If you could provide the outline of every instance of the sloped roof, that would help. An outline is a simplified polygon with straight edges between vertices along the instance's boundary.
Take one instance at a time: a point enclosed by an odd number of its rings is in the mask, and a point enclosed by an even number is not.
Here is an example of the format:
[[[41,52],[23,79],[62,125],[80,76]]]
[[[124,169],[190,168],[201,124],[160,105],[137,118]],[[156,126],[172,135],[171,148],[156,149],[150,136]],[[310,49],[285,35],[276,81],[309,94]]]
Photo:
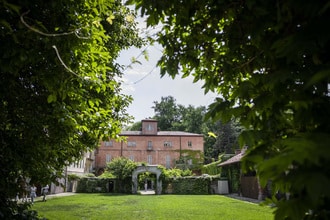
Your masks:
[[[158,131],[157,134],[157,136],[204,136],[201,134],[192,133],[180,131]],[[122,131],[120,134],[120,135],[125,136],[134,136],[143,135],[141,131]],[[145,133],[144,135],[146,135]]]
[[[218,166],[224,166],[240,162],[245,153],[246,149],[243,148],[242,151],[229,159],[219,164]]]

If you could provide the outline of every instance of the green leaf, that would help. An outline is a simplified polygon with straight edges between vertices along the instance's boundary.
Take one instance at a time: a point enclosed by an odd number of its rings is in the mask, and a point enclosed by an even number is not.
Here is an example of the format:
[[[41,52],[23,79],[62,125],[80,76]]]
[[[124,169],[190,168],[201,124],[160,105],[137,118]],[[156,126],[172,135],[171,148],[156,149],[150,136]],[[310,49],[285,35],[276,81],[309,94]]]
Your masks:
[[[330,78],[330,69],[326,69],[321,71],[320,71],[314,74],[307,83],[306,86],[306,88],[308,88],[318,83],[328,79]]]
[[[57,96],[54,94],[52,94],[48,96],[47,101],[49,103],[56,102],[57,100]]]
[[[91,108],[95,107],[94,106],[94,102],[92,100],[88,100],[88,103]]]

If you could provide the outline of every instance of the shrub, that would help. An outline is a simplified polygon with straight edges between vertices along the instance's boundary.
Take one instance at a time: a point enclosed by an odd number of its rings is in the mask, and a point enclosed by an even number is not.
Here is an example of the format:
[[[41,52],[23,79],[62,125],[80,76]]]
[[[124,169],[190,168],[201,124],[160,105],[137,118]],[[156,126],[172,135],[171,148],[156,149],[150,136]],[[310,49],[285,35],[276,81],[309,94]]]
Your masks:
[[[69,182],[78,180],[82,177],[76,174],[69,174],[68,176],[68,180]]]
[[[167,178],[163,183],[163,193],[180,194],[196,194],[194,195],[212,194],[215,192],[212,188],[211,183],[219,179],[219,175],[215,176],[204,175],[202,176],[191,176],[172,178]],[[168,190],[169,185],[170,186],[170,190]]]
[[[116,178],[114,174],[108,171],[105,171],[104,173],[97,177],[102,178],[113,178],[111,179]]]
[[[77,188],[77,192],[82,193],[92,193],[99,192],[104,193],[109,191],[108,187],[109,181],[111,179],[104,178],[86,177],[82,177],[78,182]]]

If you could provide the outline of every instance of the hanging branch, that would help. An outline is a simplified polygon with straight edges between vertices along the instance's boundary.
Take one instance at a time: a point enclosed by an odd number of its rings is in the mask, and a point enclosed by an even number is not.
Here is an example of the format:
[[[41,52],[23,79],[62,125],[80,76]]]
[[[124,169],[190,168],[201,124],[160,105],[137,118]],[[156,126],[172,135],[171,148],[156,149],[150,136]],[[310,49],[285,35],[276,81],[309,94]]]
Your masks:
[[[83,78],[80,76],[69,68],[64,62],[61,57],[57,48],[54,44],[52,47],[53,47],[59,60],[64,67],[66,69],[71,73],[80,78]]]
[[[50,33],[45,33],[31,26],[24,20],[24,16],[28,14],[30,11],[29,9],[28,11],[23,13],[20,17],[21,22],[29,29],[39,34],[44,36],[51,37],[65,36],[75,34],[77,38],[84,39],[89,39],[89,37],[83,37],[78,35],[79,31],[81,30],[80,28],[70,32],[59,33],[53,34],[55,33],[49,34]]]
[[[26,11],[28,12],[24,12],[20,17],[21,22],[29,29],[41,35],[49,37],[54,37],[65,36],[69,35],[74,34],[79,38],[84,39],[90,39],[88,38],[79,36],[78,33],[80,29],[77,29],[71,32],[67,32],[54,34],[45,33],[31,26],[24,20],[24,16],[28,14],[31,11]],[[56,46],[55,45],[51,46],[53,47],[60,62],[64,67],[67,70],[74,75],[84,80],[86,80],[87,79],[83,78],[76,73],[67,66],[62,59]]]

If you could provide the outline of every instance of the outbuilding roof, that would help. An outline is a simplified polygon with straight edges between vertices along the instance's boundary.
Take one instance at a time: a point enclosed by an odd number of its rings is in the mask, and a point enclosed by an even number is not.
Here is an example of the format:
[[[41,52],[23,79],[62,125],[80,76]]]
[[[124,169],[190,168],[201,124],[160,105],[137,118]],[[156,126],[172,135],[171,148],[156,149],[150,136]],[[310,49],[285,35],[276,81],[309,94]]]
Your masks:
[[[246,148],[245,147],[241,150],[242,151],[229,159],[219,164],[218,166],[224,166],[240,162],[244,155],[246,151]]]

